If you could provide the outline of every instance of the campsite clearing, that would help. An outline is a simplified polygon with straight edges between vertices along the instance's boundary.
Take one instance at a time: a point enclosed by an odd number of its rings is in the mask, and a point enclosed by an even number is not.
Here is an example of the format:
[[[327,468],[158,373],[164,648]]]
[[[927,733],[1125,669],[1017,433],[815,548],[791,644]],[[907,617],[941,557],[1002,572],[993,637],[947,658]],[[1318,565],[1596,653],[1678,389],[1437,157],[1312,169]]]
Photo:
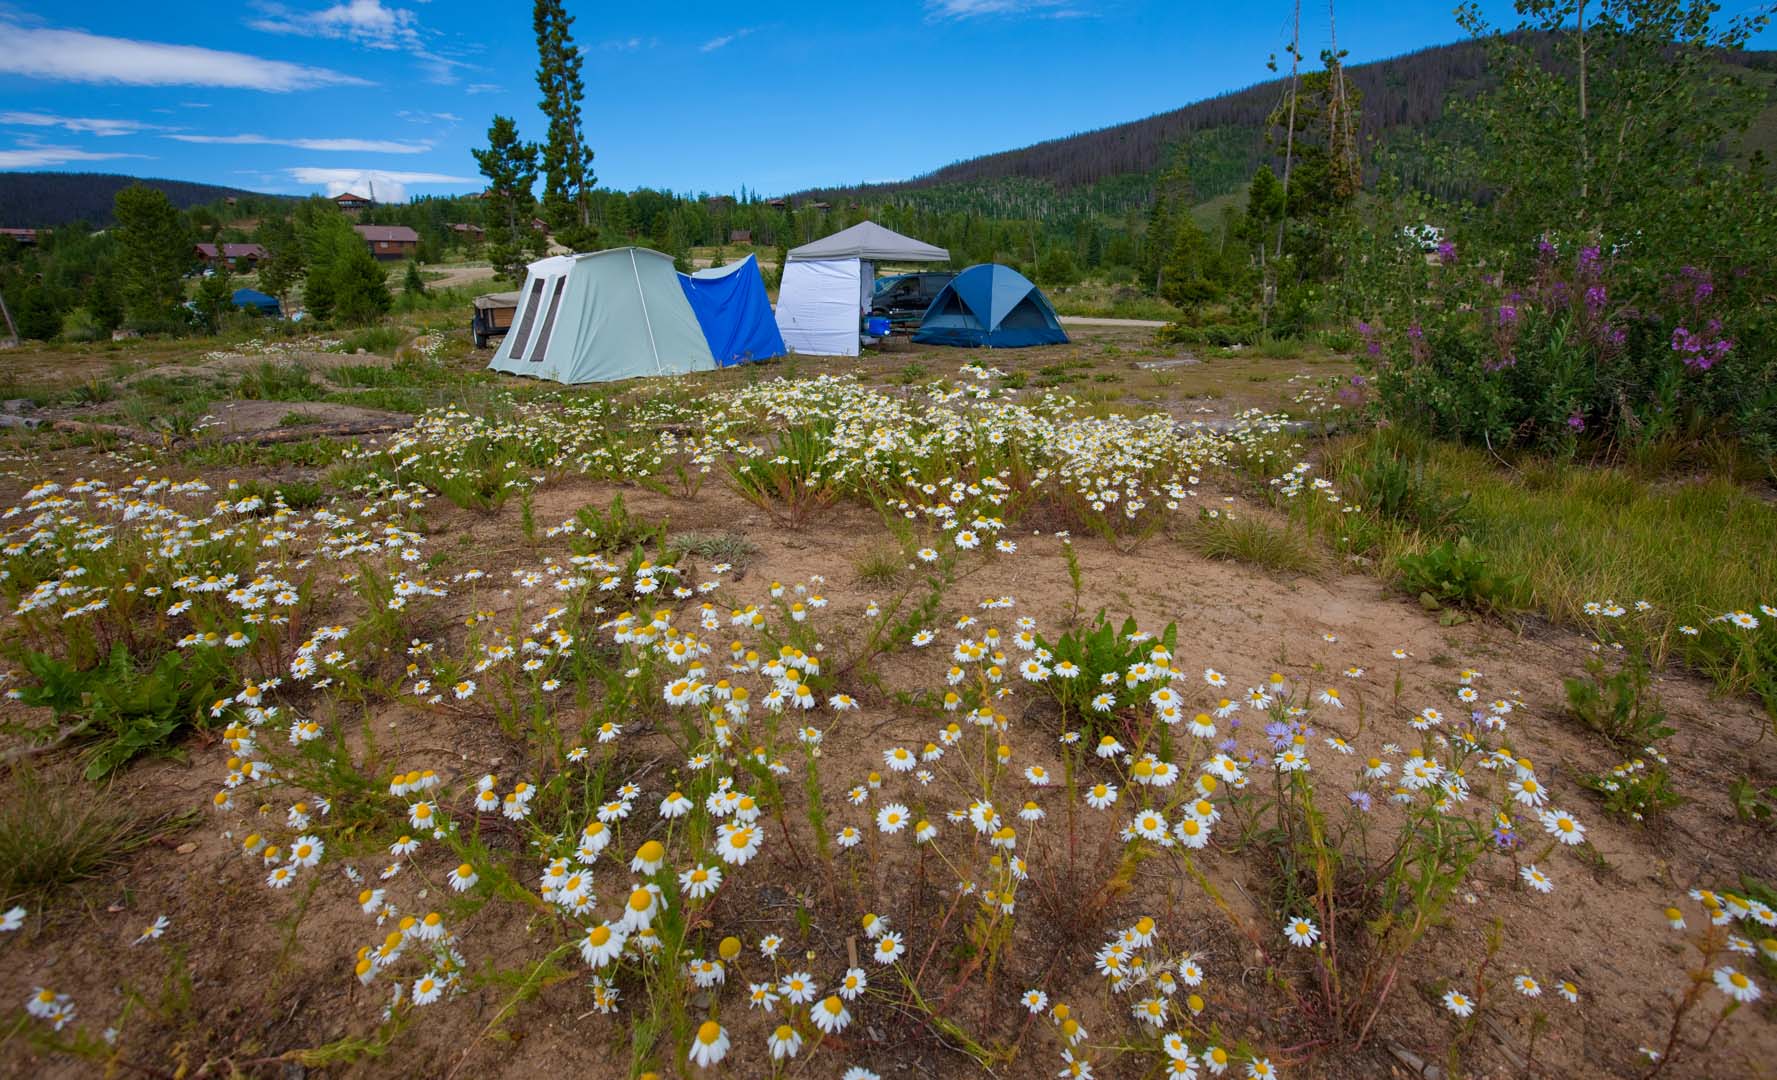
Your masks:
[[[805,356],[580,388],[490,373],[460,331],[371,355],[325,353],[320,341],[235,346],[240,361],[122,349],[85,363],[112,387],[78,402],[81,375],[11,391],[90,431],[6,432],[0,501],[104,523],[111,545],[80,556],[79,583],[111,599],[28,649],[78,648],[86,627],[112,626],[138,582],[159,591],[134,646],[182,659],[193,677],[227,663],[192,718],[114,780],[143,843],[54,891],[17,894],[27,910],[0,993],[66,993],[77,1025],[117,1027],[93,1060],[296,1063],[349,1058],[373,1075],[572,1068],[591,1075],[676,1074],[712,1009],[738,1074],[763,1074],[777,1024],[810,1024],[802,1052],[823,1077],[856,1065],[940,1075],[1052,1076],[1056,1025],[1018,1004],[1028,990],[1067,1005],[1095,1039],[1154,1040],[1095,970],[1099,948],[1154,920],[1139,954],[1175,973],[1175,1026],[1303,1074],[1355,1080],[1440,1054],[1453,1029],[1440,995],[1474,979],[1464,959],[1500,926],[1499,977],[1535,976],[1549,997],[1504,996],[1462,1052],[1470,1070],[1624,1068],[1674,976],[1658,913],[1681,886],[1735,871],[1770,880],[1777,868],[1727,806],[1726,777],[1764,724],[1755,708],[1675,669],[1659,674],[1674,779],[1691,798],[1650,831],[1607,813],[1577,778],[1609,772],[1619,754],[1565,713],[1562,683],[1592,655],[1587,635],[1533,619],[1515,623],[1431,610],[1293,527],[1272,481],[1292,474],[1297,434],[1341,422],[1353,361],[1317,346],[1185,350],[1124,325],[1078,327],[1073,342],[1002,351],[921,346],[898,336],[847,361]],[[1582,854],[1542,849],[1535,815],[1520,824],[1558,903],[1525,886],[1509,853],[1480,853],[1362,1043],[1325,1056],[1289,1049],[1336,1037],[1314,1011],[1279,1008],[1280,984],[1306,995],[1315,962],[1270,917],[1289,882],[1264,836],[1279,778],[1263,727],[1311,718],[1313,772],[1329,815],[1382,841],[1408,820],[1362,772],[1372,756],[1398,769],[1458,747],[1411,729],[1426,708],[1457,716],[1465,686],[1509,707],[1503,731],[1587,829]],[[1106,714],[1058,691],[1057,663],[1152,663],[1165,643],[1186,721],[1246,687],[1272,687],[1272,705],[1214,719],[1247,783],[1209,788],[1210,816],[1138,780],[1136,763],[1070,749],[1067,730],[1125,739],[1196,781],[1213,750],[1157,722],[1161,684],[1118,685]],[[398,432],[257,445],[239,417],[300,429],[313,408],[404,394],[440,404]],[[162,567],[129,500],[208,518],[207,570],[237,577],[213,594]],[[832,993],[856,967],[867,984],[845,1029],[816,1043],[809,1013],[747,1009],[747,986],[803,978]],[[670,971],[584,943],[648,882],[667,899],[652,928],[681,955]],[[96,425],[136,423],[170,385],[231,424],[160,444],[116,441]],[[1702,1062],[1723,1076],[1777,1048],[1759,1024],[1731,1024]],[[1204,847],[1117,836],[1143,806],[1214,832]],[[76,1076],[87,1065],[23,1037],[0,1048],[6,1068]],[[86,735],[34,764],[63,799],[100,745]],[[0,707],[17,749],[58,722],[51,706],[9,699]],[[1096,512],[1068,476],[1150,500],[1140,519]],[[765,808],[759,822],[706,811],[721,776]],[[1470,759],[1471,811],[1492,814],[1506,781]],[[236,598],[279,595],[290,583],[289,623],[246,620]],[[620,837],[587,865],[575,853],[595,822]],[[878,963],[868,915],[886,921],[902,954]],[[708,647],[699,677],[669,655],[674,641]],[[682,967],[721,960],[726,981],[698,988]],[[1002,824],[977,834],[967,814],[991,796]],[[11,558],[18,589],[57,564]],[[245,645],[177,646],[206,626]],[[1229,544],[1234,526],[1274,538],[1266,551]],[[733,834],[756,846],[730,863],[712,845]],[[681,879],[718,870],[722,885],[696,897]],[[1109,639],[1085,649],[1100,607],[1113,621]],[[1115,810],[1092,810],[1098,783],[1121,792]],[[981,890],[1015,898],[1012,918],[981,902]],[[1348,789],[1379,796],[1366,817],[1345,802]],[[770,701],[813,696],[778,721]],[[1020,673],[1042,642],[1044,680]],[[1362,930],[1322,923],[1359,951]],[[930,847],[912,842],[919,820],[938,831]],[[1151,639],[1118,638],[1124,615]]]

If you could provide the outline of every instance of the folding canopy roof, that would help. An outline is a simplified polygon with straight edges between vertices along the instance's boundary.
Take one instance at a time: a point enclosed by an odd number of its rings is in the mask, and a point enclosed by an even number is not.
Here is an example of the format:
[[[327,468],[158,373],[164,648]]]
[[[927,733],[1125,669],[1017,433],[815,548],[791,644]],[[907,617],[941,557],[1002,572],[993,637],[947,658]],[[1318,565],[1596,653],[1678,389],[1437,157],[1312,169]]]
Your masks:
[[[860,323],[872,300],[876,262],[905,263],[948,261],[949,252],[866,221],[814,242],[789,250],[781,281],[775,317],[785,343],[791,352],[858,356]]]
[[[869,221],[865,221],[829,236],[789,250],[788,254],[790,261],[811,261],[849,258],[891,263],[948,261],[950,257],[947,249],[928,244],[900,234]]]

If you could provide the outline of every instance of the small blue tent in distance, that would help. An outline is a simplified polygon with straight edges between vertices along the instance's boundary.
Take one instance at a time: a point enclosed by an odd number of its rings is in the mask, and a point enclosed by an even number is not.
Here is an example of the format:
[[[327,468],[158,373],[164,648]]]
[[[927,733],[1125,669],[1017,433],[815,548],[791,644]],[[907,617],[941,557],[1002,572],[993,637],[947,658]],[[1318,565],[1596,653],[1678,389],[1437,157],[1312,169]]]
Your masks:
[[[966,347],[1021,347],[1069,342],[1049,301],[1035,285],[1014,269],[1000,264],[980,264],[963,270],[942,290],[930,305],[912,339],[913,343]]]
[[[242,288],[234,291],[231,300],[234,307],[247,310],[255,314],[276,318],[280,316],[280,305],[276,298],[257,290]]]
[[[727,366],[785,355],[787,351],[770,306],[756,258],[749,254],[743,261],[728,266],[700,270],[690,275],[680,274],[679,282],[702,330],[718,366]]]

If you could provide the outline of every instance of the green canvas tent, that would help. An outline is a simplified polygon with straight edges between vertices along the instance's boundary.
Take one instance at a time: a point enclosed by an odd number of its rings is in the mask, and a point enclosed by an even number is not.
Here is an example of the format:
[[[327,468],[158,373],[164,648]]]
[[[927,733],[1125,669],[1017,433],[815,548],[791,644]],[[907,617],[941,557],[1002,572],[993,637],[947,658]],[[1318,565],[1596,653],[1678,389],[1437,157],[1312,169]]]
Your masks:
[[[571,383],[582,383],[713,370],[716,365],[703,331],[681,287],[671,257],[647,249],[630,247],[585,254],[554,256],[530,264],[511,328],[488,366],[493,370]]]

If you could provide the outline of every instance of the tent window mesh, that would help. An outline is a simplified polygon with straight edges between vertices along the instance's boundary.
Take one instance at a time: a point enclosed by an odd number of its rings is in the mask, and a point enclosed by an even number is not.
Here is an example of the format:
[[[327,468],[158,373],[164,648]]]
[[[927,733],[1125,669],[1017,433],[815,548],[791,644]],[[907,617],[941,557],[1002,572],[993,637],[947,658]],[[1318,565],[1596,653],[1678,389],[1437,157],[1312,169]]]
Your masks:
[[[540,362],[544,360],[566,283],[566,276],[557,279],[552,292],[548,309],[539,331],[531,356],[532,362]]]
[[[1000,326],[1005,328],[1024,329],[1047,329],[1048,321],[1033,299],[1028,294],[1002,319]]]
[[[527,341],[534,322],[544,283],[539,280],[534,282],[524,300],[523,309],[513,337],[512,359],[522,359]]]

